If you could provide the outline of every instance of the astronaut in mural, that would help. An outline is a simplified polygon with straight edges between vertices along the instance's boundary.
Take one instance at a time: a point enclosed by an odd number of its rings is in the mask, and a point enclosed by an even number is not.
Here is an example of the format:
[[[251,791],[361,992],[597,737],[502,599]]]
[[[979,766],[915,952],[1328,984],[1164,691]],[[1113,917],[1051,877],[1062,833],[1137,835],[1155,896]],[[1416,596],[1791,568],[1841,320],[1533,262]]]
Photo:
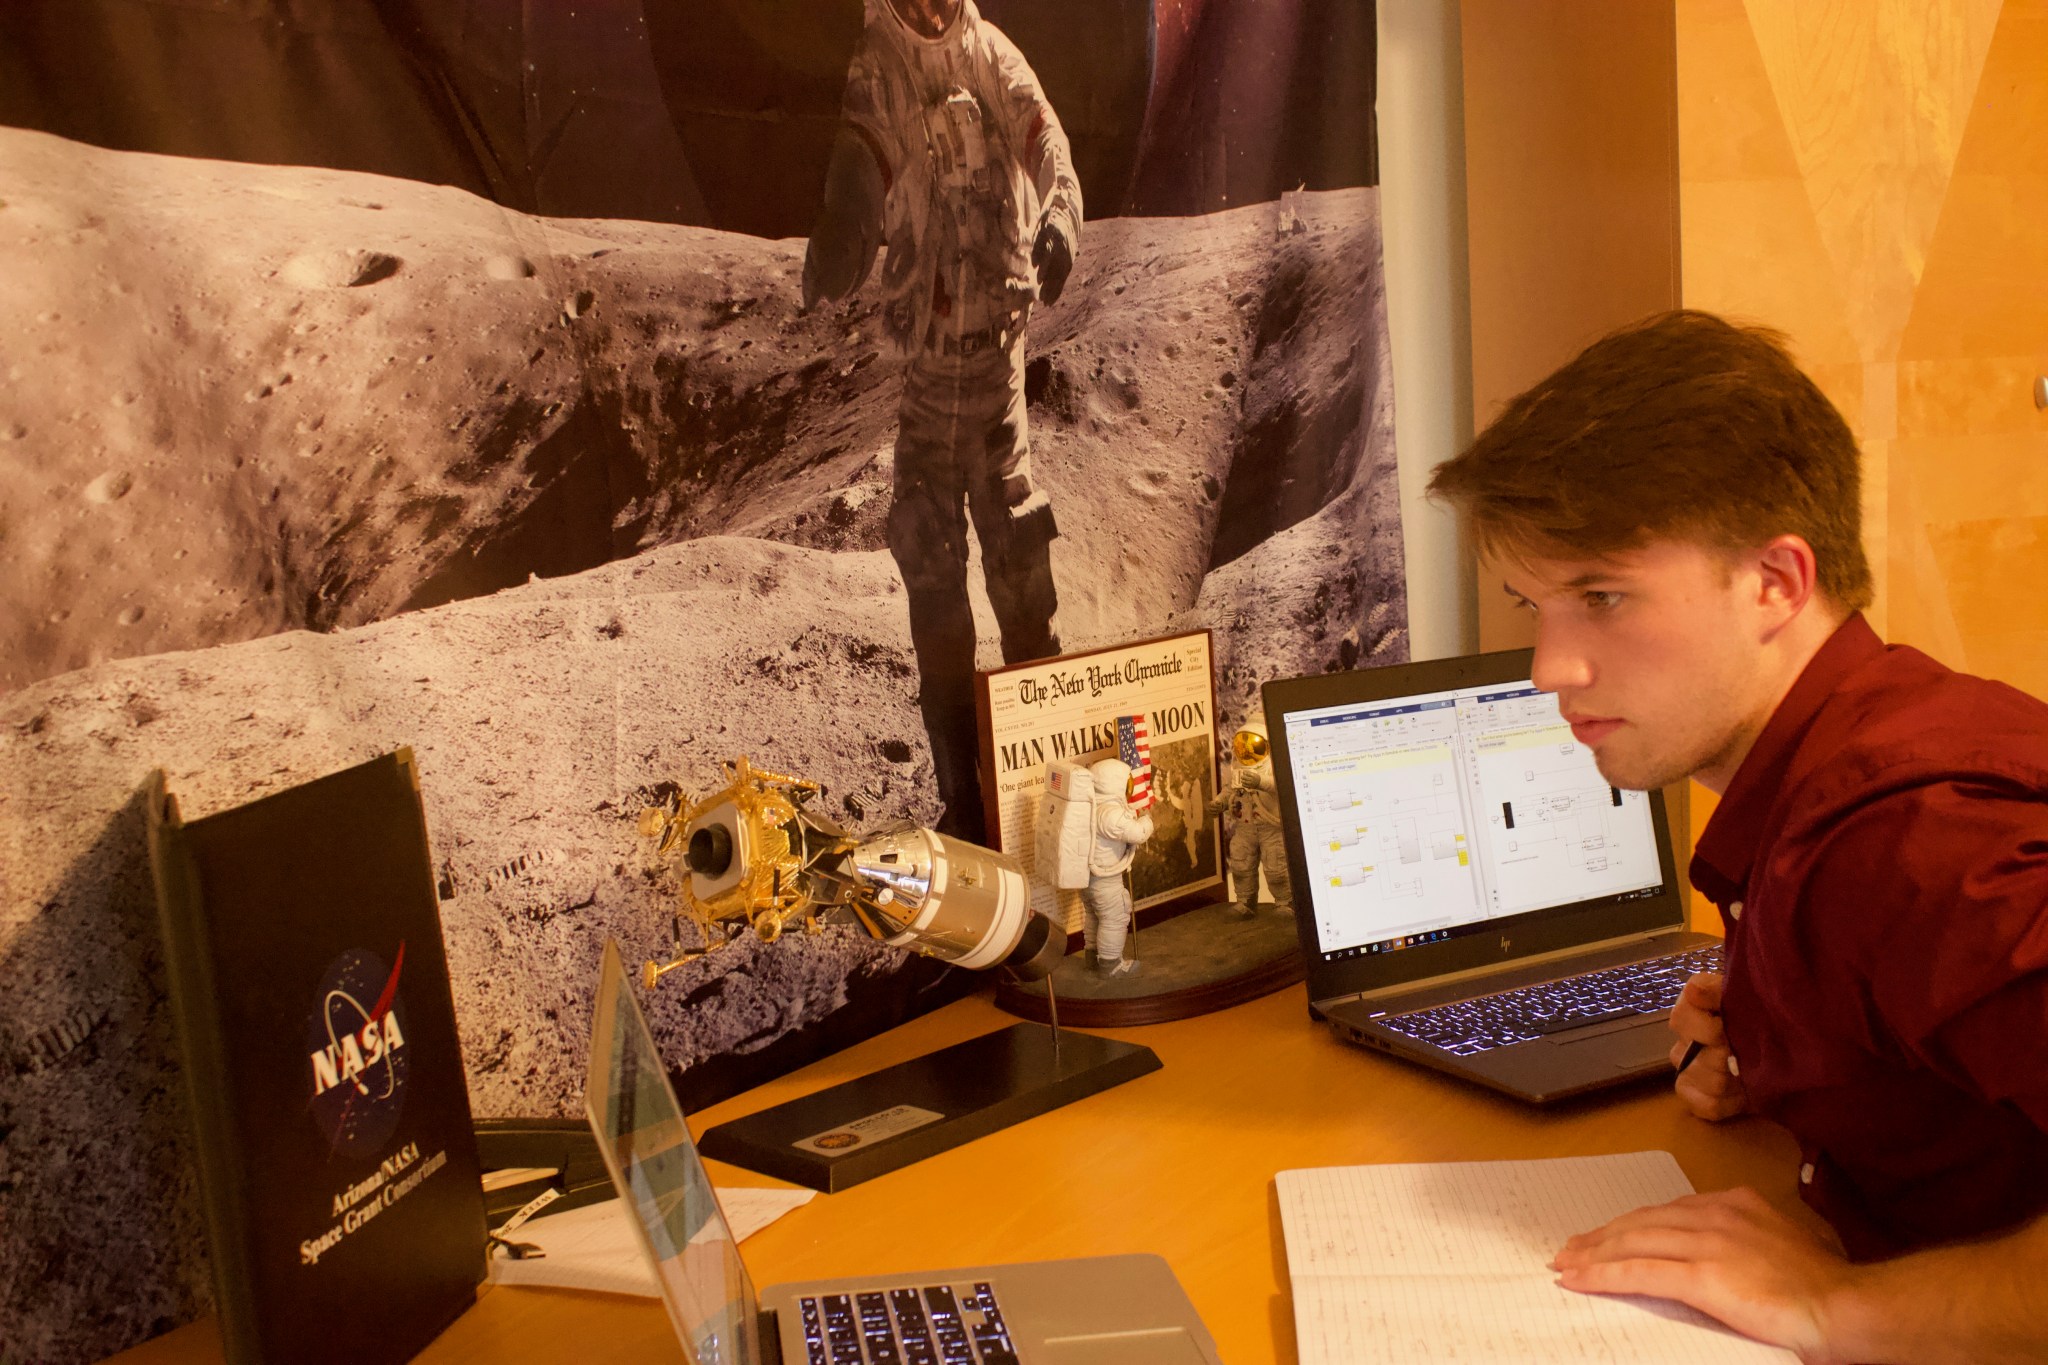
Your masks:
[[[1264,721],[1250,720],[1234,734],[1231,747],[1234,774],[1231,783],[1209,803],[1208,814],[1212,817],[1229,809],[1231,829],[1227,854],[1238,916],[1248,919],[1256,913],[1261,868],[1278,910],[1291,915],[1291,887],[1282,832],[1277,786],[1270,756],[1270,744]]]
[[[1094,795],[1092,818],[1094,836],[1088,860],[1089,882],[1083,890],[1085,952],[1092,954],[1096,973],[1114,978],[1137,970],[1136,960],[1124,958],[1125,940],[1133,911],[1131,892],[1123,880],[1138,847],[1150,839],[1154,831],[1154,820],[1132,803],[1132,768],[1117,759],[1103,759],[1090,766]]]
[[[884,327],[907,357],[886,537],[906,587],[923,717],[932,743],[946,832],[981,839],[972,684],[976,635],[967,589],[967,516],[971,513],[1005,661],[1019,662],[1060,652],[1050,546],[1058,532],[1047,496],[1032,482],[1025,402],[1023,333],[1034,301],[1055,302],[1072,268],[1083,213],[1063,128],[1021,52],[967,0],[866,0],[865,28],[849,69],[822,208],[808,246],[803,283],[805,308],[846,298],[863,285],[879,246],[888,246],[880,281]]]

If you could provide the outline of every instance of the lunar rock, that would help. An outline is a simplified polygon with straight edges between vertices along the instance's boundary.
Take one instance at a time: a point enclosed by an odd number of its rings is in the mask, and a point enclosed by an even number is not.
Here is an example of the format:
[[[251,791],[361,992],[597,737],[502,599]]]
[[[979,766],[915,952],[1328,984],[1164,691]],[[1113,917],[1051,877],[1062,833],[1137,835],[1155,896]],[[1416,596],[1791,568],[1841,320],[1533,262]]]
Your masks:
[[[0,1218],[0,1313],[14,1355],[91,1360],[200,1311],[206,1299],[203,1243],[137,792],[149,769],[162,766],[187,818],[199,818],[410,743],[420,769],[472,1106],[478,1115],[577,1113],[596,971],[605,936],[617,936],[630,963],[668,954],[675,881],[634,827],[661,782],[716,785],[719,759],[739,753],[826,784],[821,810],[840,821],[935,820],[929,753],[912,697],[906,611],[887,553],[828,553],[759,540],[710,537],[651,551],[630,561],[329,635],[297,631],[231,646],[115,662],[23,687],[0,701],[0,948],[9,987],[0,999]],[[894,972],[903,955],[842,927],[740,944],[670,974],[647,1002],[665,1057],[677,1067],[768,1044],[833,1012],[857,984]]]

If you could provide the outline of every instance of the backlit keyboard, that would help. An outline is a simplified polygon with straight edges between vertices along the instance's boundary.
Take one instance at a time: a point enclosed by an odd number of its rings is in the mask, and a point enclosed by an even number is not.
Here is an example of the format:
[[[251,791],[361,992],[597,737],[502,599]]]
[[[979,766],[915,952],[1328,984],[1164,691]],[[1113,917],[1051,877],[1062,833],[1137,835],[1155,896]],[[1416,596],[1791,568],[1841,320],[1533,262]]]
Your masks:
[[[1374,1021],[1406,1036],[1459,1055],[1469,1055],[1594,1024],[1645,1014],[1666,1014],[1676,1002],[1687,979],[1698,972],[1718,972],[1721,968],[1721,950],[1718,944]]]
[[[1017,1365],[1017,1354],[990,1284],[982,1281],[971,1286],[935,1286],[804,1297],[798,1301],[808,1365]]]

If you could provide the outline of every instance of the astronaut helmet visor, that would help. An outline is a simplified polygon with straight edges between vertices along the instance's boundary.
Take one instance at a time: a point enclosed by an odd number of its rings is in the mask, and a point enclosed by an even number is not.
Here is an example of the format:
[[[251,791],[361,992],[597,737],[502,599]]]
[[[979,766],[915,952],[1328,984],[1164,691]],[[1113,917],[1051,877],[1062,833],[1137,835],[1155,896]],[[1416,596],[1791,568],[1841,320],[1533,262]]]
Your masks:
[[[1269,754],[1270,746],[1267,737],[1252,731],[1238,731],[1232,739],[1233,755],[1240,764],[1253,765],[1263,762]]]
[[[962,8],[962,0],[889,0],[889,4],[899,21],[912,33],[929,41],[945,37],[959,18]]]
[[[1125,790],[1125,803],[1133,803],[1139,798],[1139,779],[1134,775],[1126,779]]]

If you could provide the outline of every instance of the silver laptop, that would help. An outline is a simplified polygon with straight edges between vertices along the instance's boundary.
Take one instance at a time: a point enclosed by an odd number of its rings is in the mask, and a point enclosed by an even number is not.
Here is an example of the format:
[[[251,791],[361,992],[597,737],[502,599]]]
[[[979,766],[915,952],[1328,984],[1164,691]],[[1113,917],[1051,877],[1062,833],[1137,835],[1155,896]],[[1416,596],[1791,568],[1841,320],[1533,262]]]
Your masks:
[[[1313,1015],[1345,1037],[1540,1104],[1670,1072],[1668,1013],[1690,974],[1719,968],[1719,939],[1689,932],[1661,794],[1611,787],[1562,719],[1554,696],[1532,686],[1530,650],[1521,650],[1266,683],[1263,695]]]
[[[675,1330],[692,1365],[1108,1365],[1221,1365],[1215,1344],[1168,1265],[1156,1255],[1133,1255],[903,1273],[769,1287],[757,1296],[621,965],[616,943],[607,941],[594,1023],[586,1098],[587,1116],[620,1196],[638,1229]]]

